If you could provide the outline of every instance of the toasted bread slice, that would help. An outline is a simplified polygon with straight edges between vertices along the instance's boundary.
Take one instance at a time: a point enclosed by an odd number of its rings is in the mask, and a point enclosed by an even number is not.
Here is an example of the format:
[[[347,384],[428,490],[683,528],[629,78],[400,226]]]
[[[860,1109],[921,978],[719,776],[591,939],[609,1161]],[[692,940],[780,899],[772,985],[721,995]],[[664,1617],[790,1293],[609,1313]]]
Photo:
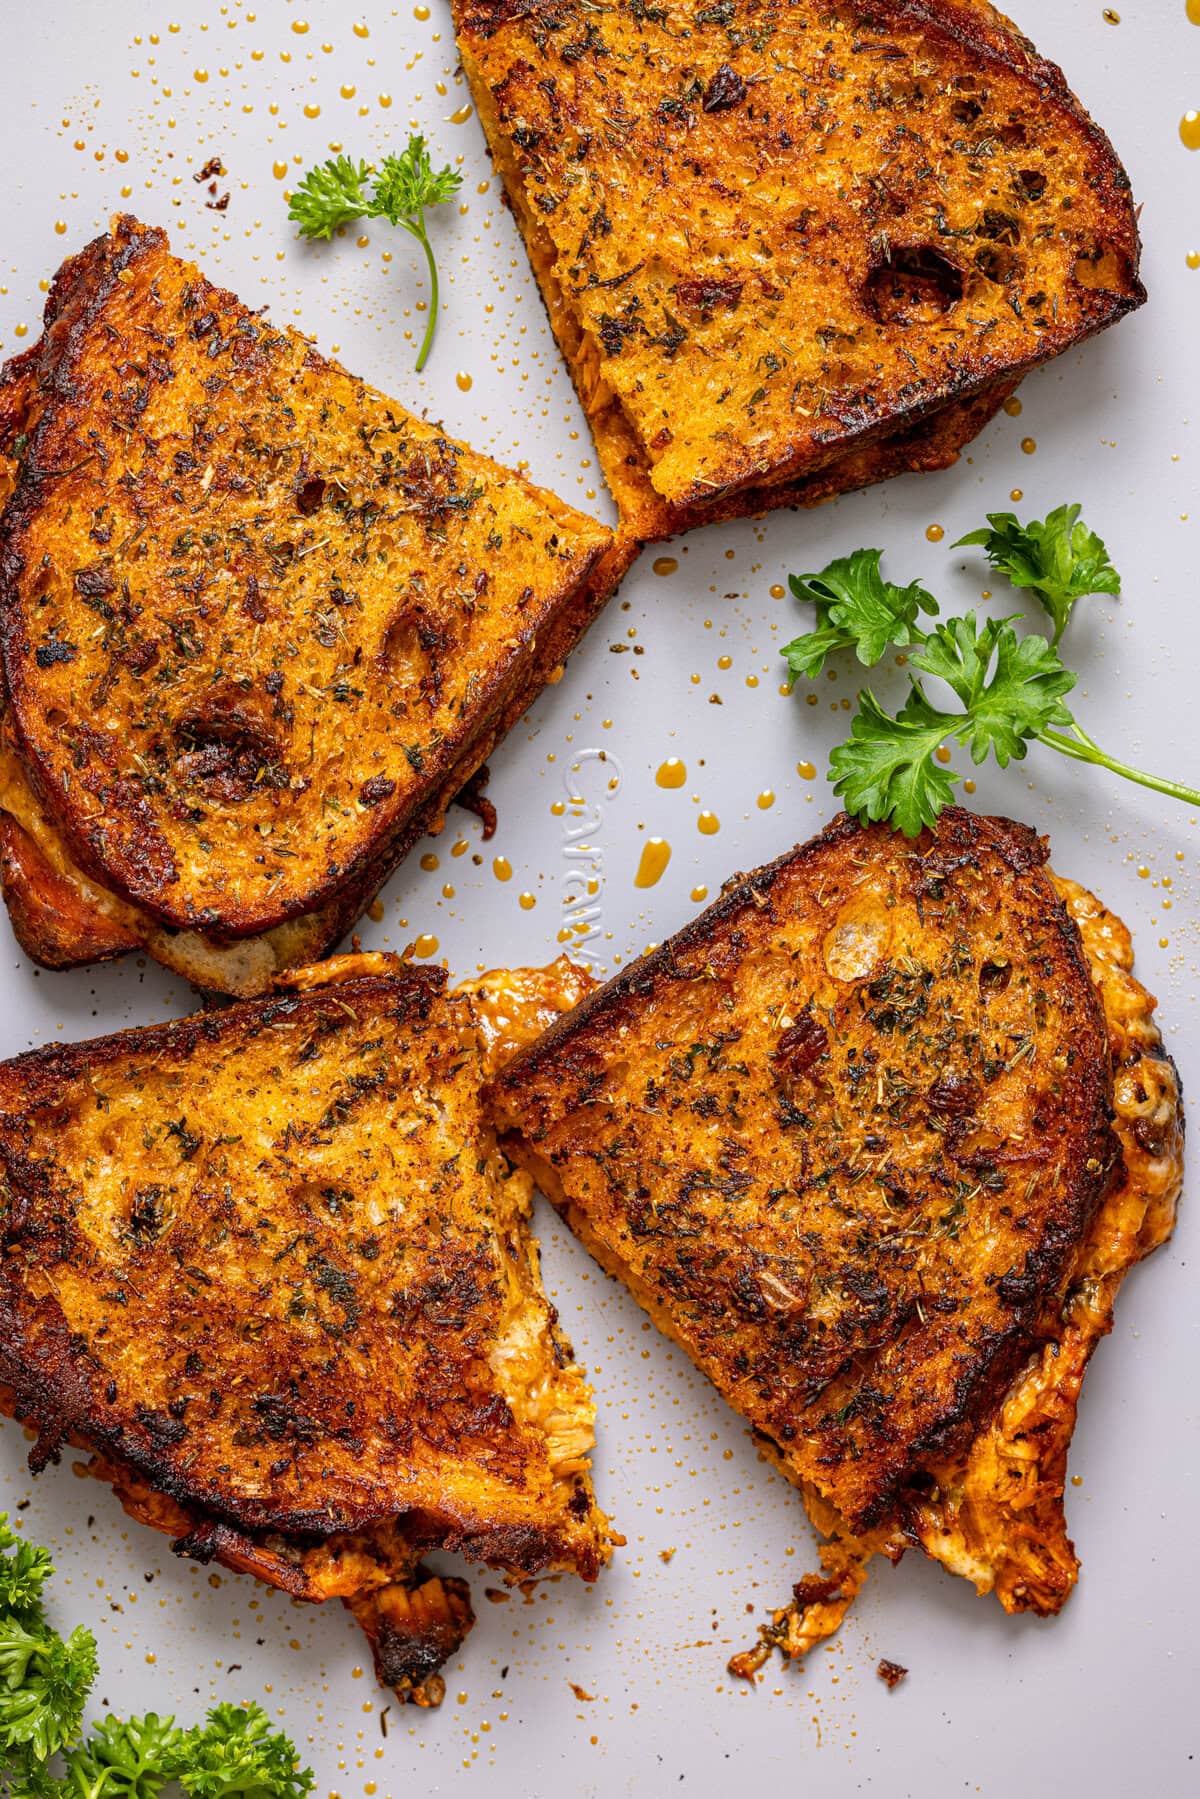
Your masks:
[[[301,1598],[342,1597],[365,1621],[384,1677],[404,1695],[433,1696],[429,1641],[453,1648],[471,1619],[462,1583],[428,1588],[421,1553],[448,1547],[519,1577],[560,1569],[593,1579],[610,1550],[588,1477],[594,1406],[541,1288],[528,1219],[531,1183],[502,1160],[478,1100],[483,1075],[588,982],[568,968],[490,978],[450,995],[443,974],[376,957],[349,957],[298,976],[299,990],[80,1045],[40,1050],[0,1065],[0,1199],[5,1213],[0,1282],[0,1373],[14,1411],[38,1433],[30,1464],[39,1469],[68,1441],[86,1444],[131,1511],[175,1535],[183,1552],[246,1568]]]
[[[496,1098],[514,1150],[586,1239],[753,1424],[792,1477],[809,1485],[856,1531],[877,1526],[930,1455],[967,1439],[1023,1358],[1110,1181],[1117,1158],[1105,1022],[1074,928],[1042,867],[1045,852],[1029,830],[951,810],[917,843],[842,818],[811,843],[732,886],[706,914],[567,1016],[497,1077]]]
[[[319,356],[299,334],[273,328],[169,252],[164,234],[119,217],[110,232],[64,266],[49,296],[45,341],[29,370],[37,396],[6,521],[2,618],[8,740],[38,807],[76,871],[160,929],[220,944],[257,937],[319,913],[345,927],[407,846],[440,815],[506,726],[532,701],[601,604],[615,575],[610,532],[424,423]]]
[[[1139,241],[1127,179],[1105,135],[1090,121],[1058,71],[991,7],[972,0],[835,0],[814,12],[773,1],[744,14],[735,3],[594,8],[579,0],[454,0],[463,65],[628,530],[661,537],[706,513],[805,502],[905,466],[897,447],[877,461],[843,462],[849,452],[908,433],[920,420],[1018,377],[1140,304]],[[956,435],[984,421],[970,410],[959,414]],[[800,485],[817,471],[828,471],[822,489]]]

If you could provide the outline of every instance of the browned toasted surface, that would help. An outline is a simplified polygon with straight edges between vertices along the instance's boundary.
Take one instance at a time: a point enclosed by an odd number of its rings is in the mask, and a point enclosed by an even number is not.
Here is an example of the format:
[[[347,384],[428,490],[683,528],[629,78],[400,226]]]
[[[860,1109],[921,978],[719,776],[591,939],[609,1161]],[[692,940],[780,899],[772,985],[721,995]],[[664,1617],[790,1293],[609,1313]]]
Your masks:
[[[126,218],[60,270],[47,305],[47,332],[34,369],[40,400],[8,511],[1,626],[14,736],[29,777],[83,871],[169,926],[239,937],[258,933],[361,885],[453,775],[465,780],[495,724],[529,701],[544,678],[543,642],[572,618],[571,642],[596,608],[587,581],[611,534],[323,360],[300,335],[271,326],[168,252],[165,235]]]
[[[1105,136],[1088,118],[1057,69],[991,8],[958,0],[837,0],[812,11],[783,1],[592,5],[586,0],[455,0],[457,35],[482,120],[514,201],[552,317],[597,434],[609,478],[677,508],[707,505],[736,489],[794,481],[847,449],[1039,364],[1141,302],[1138,234],[1126,177]]]
[[[0,1066],[0,1374],[38,1434],[37,1463],[69,1437],[85,1440],[205,1526],[328,1539],[409,1519],[403,1544],[451,1546],[510,1569],[569,1568],[592,1577],[608,1550],[588,1478],[591,1398],[556,1331],[527,1232],[528,1180],[505,1172],[479,1108],[479,1036],[469,998],[445,995],[440,971],[355,972],[349,963],[341,978],[314,988],[68,1048],[37,1051]]]
[[[907,1474],[936,1448],[968,1436],[1020,1361],[1110,1178],[1117,1150],[1108,1122],[1110,1079],[1104,1019],[1072,924],[1043,868],[1044,848],[1028,829],[952,809],[917,842],[841,818],[809,844],[732,886],[709,912],[572,1012],[499,1075],[494,1087],[511,1146],[603,1262],[618,1273],[780,1455],[787,1472],[824,1494],[857,1529],[882,1519]]]

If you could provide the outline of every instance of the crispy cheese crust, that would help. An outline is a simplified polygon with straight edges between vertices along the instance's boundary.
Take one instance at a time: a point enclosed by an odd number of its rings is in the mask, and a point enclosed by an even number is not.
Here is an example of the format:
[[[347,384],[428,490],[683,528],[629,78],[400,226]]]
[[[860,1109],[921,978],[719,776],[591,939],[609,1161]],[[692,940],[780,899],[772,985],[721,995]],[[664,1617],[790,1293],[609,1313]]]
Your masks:
[[[523,1576],[560,1568],[593,1579],[609,1550],[588,1477],[594,1406],[539,1284],[536,1246],[527,1231],[531,1184],[502,1160],[478,1104],[481,1073],[588,983],[568,969],[485,978],[470,993],[446,994],[443,975],[375,955],[316,969],[295,992],[77,1046],[38,1051],[0,1066],[0,1371],[14,1411],[38,1433],[30,1462],[40,1468],[67,1441],[83,1442],[132,1512],[178,1537],[185,1552],[247,1569],[302,1598],[342,1597],[360,1613],[385,1665],[395,1665],[402,1609],[425,1580],[421,1551],[446,1547]],[[378,1611],[378,1588],[402,1586]]]
[[[1115,1160],[1105,1022],[1073,926],[1045,873],[1040,841],[1024,827],[953,810],[917,842],[841,819],[810,844],[731,887],[712,910],[591,998],[503,1071],[494,1086],[506,1142],[607,1267],[613,1268],[762,1436],[791,1476],[811,1487],[859,1532],[887,1518],[912,1471],[969,1438],[1022,1359],[1108,1184]]]
[[[608,531],[418,419],[318,355],[298,333],[274,328],[170,254],[164,234],[119,217],[110,233],[63,266],[48,299],[46,338],[26,371],[37,387],[8,512],[0,601],[10,747],[74,868],[161,928],[222,940],[251,937],[324,909],[345,929],[344,898],[369,896],[413,837],[429,825],[570,648],[606,594]]]
[[[1140,304],[1139,243],[1127,179],[1107,140],[1072,96],[1061,73],[989,6],[953,0],[835,0],[814,10],[781,0],[589,6],[586,0],[454,0],[463,64],[628,530],[657,537],[707,517],[812,501],[922,461],[919,421],[951,408],[933,439],[944,463],[983,421],[1004,385]]]

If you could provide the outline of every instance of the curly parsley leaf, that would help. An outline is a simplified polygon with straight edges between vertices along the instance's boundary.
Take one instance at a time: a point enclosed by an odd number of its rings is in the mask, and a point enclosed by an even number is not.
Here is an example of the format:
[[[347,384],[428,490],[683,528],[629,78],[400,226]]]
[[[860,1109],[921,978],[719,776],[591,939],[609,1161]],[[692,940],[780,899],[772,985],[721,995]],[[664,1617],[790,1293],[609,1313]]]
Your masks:
[[[328,240],[336,229],[362,217],[385,218],[414,237],[423,249],[431,282],[427,324],[416,364],[418,372],[423,369],[432,344],[439,304],[439,286],[436,262],[425,219],[425,209],[450,201],[462,187],[462,175],[448,164],[435,170],[424,135],[413,133],[403,151],[386,157],[378,167],[340,155],[310,169],[289,200],[289,216],[306,237]]]
[[[881,550],[861,549],[831,562],[819,573],[788,577],[792,596],[816,606],[817,628],[788,644],[783,651],[793,682],[799,675],[811,679],[820,674],[830,653],[850,648],[865,667],[877,664],[889,646],[903,647],[920,640],[919,615],[937,613],[937,604],[919,581],[902,588],[881,576]]]
[[[914,682],[903,706],[895,717],[886,712],[868,689],[858,694],[859,710],[851,722],[851,738],[831,752],[829,777],[848,811],[864,822],[888,821],[907,836],[915,837],[923,827],[933,823],[951,799],[957,776],[936,761],[936,751],[955,726],[955,716],[933,708],[919,686]]]
[[[43,1762],[78,1739],[86,1700],[97,1670],[96,1643],[91,1633],[81,1625],[65,1641],[57,1632],[45,1627],[26,1628],[16,1617],[0,1618],[0,1757],[20,1771]]]
[[[304,1799],[315,1783],[310,1769],[299,1767],[295,1748],[285,1734],[272,1728],[266,1713],[257,1704],[243,1708],[225,1702],[209,1711],[205,1725],[186,1732],[180,1749],[177,1776],[194,1799]]]
[[[982,546],[992,568],[1006,576],[1015,587],[1033,590],[1054,624],[1054,642],[1058,643],[1077,598],[1093,594],[1120,595],[1120,578],[1100,537],[1082,520],[1079,503],[1055,507],[1044,520],[1031,520],[1023,527],[1012,512],[988,513],[988,526],[962,537],[953,547]]]
[[[0,1613],[10,1614],[28,1626],[41,1621],[43,1588],[53,1570],[53,1564],[48,1551],[21,1538],[8,1526],[8,1514],[0,1513],[0,1565]]]
[[[1065,668],[1055,647],[1037,634],[1018,639],[1011,620],[987,620],[981,628],[973,614],[941,623],[911,660],[918,670],[946,681],[964,707],[963,719],[952,721],[957,740],[969,748],[973,761],[979,765],[991,752],[1001,767],[1025,757],[1027,742],[1050,726],[1069,727],[1073,721],[1062,697],[1076,685],[1076,676]]]

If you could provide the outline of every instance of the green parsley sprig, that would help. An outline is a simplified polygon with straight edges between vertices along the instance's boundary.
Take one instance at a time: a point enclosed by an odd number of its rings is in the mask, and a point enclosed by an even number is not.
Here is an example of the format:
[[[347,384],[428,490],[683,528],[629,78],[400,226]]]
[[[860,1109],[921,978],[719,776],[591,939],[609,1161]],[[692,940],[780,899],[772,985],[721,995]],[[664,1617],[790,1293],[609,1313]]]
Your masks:
[[[218,1704],[209,1711],[204,1724],[186,1730],[153,1713],[125,1720],[109,1714],[81,1741],[84,1706],[97,1672],[96,1640],[82,1625],[65,1639],[46,1621],[42,1592],[54,1566],[47,1551],[16,1536],[0,1513],[0,1782],[11,1799],[156,1799],[163,1785],[176,1780],[195,1799],[306,1799],[314,1784],[312,1772],[299,1766],[294,1746],[257,1705]]]
[[[816,605],[816,628],[787,645],[782,652],[794,681],[800,675],[815,679],[833,652],[852,648],[862,664],[873,667],[889,647],[905,649],[911,669],[908,694],[898,711],[890,714],[868,688],[860,691],[849,739],[831,752],[829,778],[848,811],[865,821],[887,821],[911,838],[933,823],[952,798],[958,776],[938,761],[938,751],[951,739],[965,747],[976,765],[993,756],[1001,768],[1023,759],[1034,742],[1200,808],[1200,790],[1138,770],[1102,751],[1064,704],[1078,677],[1063,661],[1057,646],[1076,599],[1092,592],[1119,593],[1119,579],[1100,540],[1080,519],[1080,507],[1073,504],[1022,527],[1012,514],[989,515],[989,528],[959,541],[983,544],[993,566],[1017,586],[1032,589],[1056,625],[1053,641],[1034,633],[1019,636],[1013,624],[1020,615],[980,622],[973,614],[939,620],[927,631],[919,615],[938,616],[939,605],[918,581],[901,588],[882,577],[879,550],[859,550],[832,563],[819,574],[790,579],[793,594]],[[941,680],[959,705],[937,705],[925,691],[920,675]]]
[[[327,241],[336,229],[362,218],[385,218],[414,237],[424,251],[431,283],[426,330],[415,364],[419,373],[424,367],[432,345],[439,305],[439,286],[436,262],[425,219],[425,209],[450,201],[460,190],[463,177],[448,164],[435,171],[423,134],[412,134],[402,153],[385,157],[378,167],[340,155],[310,169],[289,200],[289,216],[305,237]]]

